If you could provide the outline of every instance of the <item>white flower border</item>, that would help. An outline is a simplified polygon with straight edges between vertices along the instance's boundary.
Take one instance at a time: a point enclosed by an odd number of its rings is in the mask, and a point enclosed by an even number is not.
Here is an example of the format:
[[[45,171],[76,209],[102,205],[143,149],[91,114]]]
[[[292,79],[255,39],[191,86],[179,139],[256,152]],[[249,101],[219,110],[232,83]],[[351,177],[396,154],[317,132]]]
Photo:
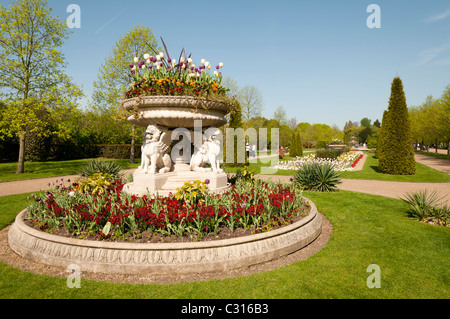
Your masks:
[[[274,166],[274,168],[288,170],[296,170],[305,164],[311,164],[316,163],[322,165],[328,164],[334,167],[338,171],[352,171],[355,169],[351,166],[355,160],[359,158],[364,153],[360,151],[351,151],[346,153],[342,154],[336,159],[330,159],[316,158],[314,153],[307,155],[303,157],[298,157],[294,160],[286,161],[280,161],[278,165]]]

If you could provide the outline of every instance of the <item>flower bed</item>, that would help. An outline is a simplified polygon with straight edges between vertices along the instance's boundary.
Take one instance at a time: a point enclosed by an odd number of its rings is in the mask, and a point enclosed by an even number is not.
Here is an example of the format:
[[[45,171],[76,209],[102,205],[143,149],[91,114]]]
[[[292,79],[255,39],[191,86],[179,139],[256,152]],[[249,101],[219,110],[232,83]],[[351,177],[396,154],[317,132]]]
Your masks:
[[[233,233],[249,234],[263,232],[280,226],[287,225],[307,214],[309,206],[304,203],[300,192],[291,185],[279,184],[257,180],[250,182],[239,181],[224,194],[214,195],[207,193],[198,200],[187,200],[183,197],[171,195],[166,197],[151,198],[145,195],[140,197],[122,192],[123,184],[121,180],[115,180],[102,191],[92,192],[75,182],[67,186],[61,185],[52,191],[48,191],[40,196],[33,195],[34,200],[28,209],[27,223],[34,228],[54,234],[99,240],[145,242],[200,240],[205,237],[228,236]]]
[[[363,156],[363,154],[360,154],[358,158],[351,164],[351,167],[354,168],[359,161]]]
[[[311,164],[316,163],[321,165],[325,165],[327,164],[332,166],[338,171],[352,171],[357,162],[363,155],[363,153],[359,151],[355,152],[349,152],[342,154],[335,159],[323,158],[316,158],[314,154],[310,154],[306,156],[302,157],[298,157],[294,160],[286,161],[280,161],[279,164],[275,168],[281,169],[292,170],[296,170],[300,167],[305,164]]]
[[[223,66],[222,62],[215,66],[216,70],[212,74],[208,71],[211,69],[211,63],[205,59],[200,60],[201,65],[197,66],[191,57],[187,57],[183,51],[178,62],[161,52],[154,57],[146,53],[141,61],[140,57],[134,57],[134,64],[130,64],[131,72],[129,75],[131,82],[129,87],[124,96],[125,99],[140,96],[167,95],[175,95],[205,97],[225,98],[225,93],[229,90],[221,85],[222,79],[222,75],[221,70]]]

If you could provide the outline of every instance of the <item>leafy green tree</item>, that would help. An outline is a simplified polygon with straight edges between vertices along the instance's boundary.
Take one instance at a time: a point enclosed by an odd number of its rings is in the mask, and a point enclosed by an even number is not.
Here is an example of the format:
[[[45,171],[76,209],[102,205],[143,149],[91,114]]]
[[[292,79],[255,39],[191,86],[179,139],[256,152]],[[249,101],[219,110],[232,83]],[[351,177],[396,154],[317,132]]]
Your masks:
[[[373,124],[375,126],[379,128],[381,127],[381,124],[377,118]]]
[[[245,128],[249,127],[245,124],[253,117],[258,117],[262,115],[263,105],[263,99],[262,94],[258,88],[250,85],[246,85],[240,89],[236,97],[239,101],[242,109],[242,120],[245,125],[244,126]]]
[[[298,124],[297,124],[296,128],[302,132],[303,134],[306,133],[307,129],[311,126],[311,124],[306,122],[302,122]]]
[[[372,132],[372,131],[371,127],[369,127],[361,126],[358,131],[358,136],[360,144],[365,143],[366,143],[370,136],[371,136]]]
[[[283,106],[279,106],[275,111],[273,115],[273,119],[278,121],[280,124],[281,125],[288,125],[288,122],[285,109],[284,110]]]
[[[288,125],[280,125],[279,132],[279,145],[284,147],[284,148],[291,143],[291,137],[292,131]]]
[[[450,124],[449,126],[450,120],[450,85],[448,85],[444,91],[439,101],[440,105],[439,124],[441,128],[440,132],[441,130],[442,139],[447,142],[447,154],[450,155]]]
[[[0,6],[0,82],[1,94],[6,104],[0,118],[0,135],[17,136],[19,140],[19,152],[17,173],[24,173],[25,138],[28,132],[38,132],[43,135],[55,134],[62,136],[71,134],[64,125],[64,120],[77,108],[77,101],[82,95],[81,89],[72,83],[70,78],[64,73],[65,64],[63,54],[58,50],[70,32],[62,20],[51,15],[52,10],[45,0],[19,0],[14,2],[7,8]],[[57,124],[57,131],[52,132],[47,124],[49,120]]]
[[[124,93],[127,89],[130,83],[130,66],[135,56],[143,60],[144,54],[154,55],[161,51],[151,29],[142,25],[138,25],[131,29],[121,38],[117,41],[110,54],[105,60],[105,62],[100,66],[97,78],[93,85],[92,101],[91,106],[96,113],[105,117],[106,121],[101,123],[110,127],[105,127],[107,131],[113,130],[113,126],[129,127],[128,132],[131,132],[131,150],[130,162],[134,162],[134,149],[135,139],[141,130],[136,130],[135,126],[127,123],[126,119],[120,118],[120,107]]]
[[[371,120],[366,117],[362,119],[361,118],[360,125],[368,128],[371,126]]]
[[[415,174],[415,165],[414,152],[412,144],[412,133],[405,96],[401,79],[397,77],[393,80],[391,87],[391,95],[387,112],[383,118],[379,139],[382,139],[381,149],[378,150],[378,167],[381,172],[394,175],[411,175]]]

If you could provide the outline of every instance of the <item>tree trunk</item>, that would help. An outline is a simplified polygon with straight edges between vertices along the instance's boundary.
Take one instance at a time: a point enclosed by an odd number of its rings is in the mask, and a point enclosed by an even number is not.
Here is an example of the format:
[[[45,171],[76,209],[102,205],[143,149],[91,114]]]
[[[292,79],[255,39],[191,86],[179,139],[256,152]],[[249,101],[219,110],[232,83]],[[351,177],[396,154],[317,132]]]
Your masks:
[[[24,173],[24,159],[25,141],[25,132],[21,132],[19,138],[19,152],[18,163],[17,167],[16,174],[20,174]]]
[[[130,158],[129,163],[134,163],[135,157],[135,126],[133,123],[131,131],[131,141]]]
[[[447,155],[450,155],[450,139],[448,140],[447,149]]]
[[[437,155],[438,151],[438,142],[436,137],[435,144],[435,152]]]

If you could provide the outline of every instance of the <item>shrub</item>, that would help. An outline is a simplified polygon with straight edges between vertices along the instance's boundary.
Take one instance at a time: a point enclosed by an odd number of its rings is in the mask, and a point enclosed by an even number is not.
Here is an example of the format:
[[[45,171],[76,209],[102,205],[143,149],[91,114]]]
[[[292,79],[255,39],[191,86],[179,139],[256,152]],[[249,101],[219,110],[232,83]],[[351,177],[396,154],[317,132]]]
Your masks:
[[[112,161],[107,161],[98,159],[94,159],[89,161],[86,165],[80,168],[80,174],[87,176],[92,176],[96,173],[102,173],[110,175],[112,179],[116,179],[121,177],[120,171],[122,170],[122,166],[118,162]]]
[[[316,147],[320,149],[321,148],[325,148],[328,143],[326,142],[328,141],[319,141],[318,140],[317,145]]]
[[[178,200],[183,201],[189,203],[193,205],[205,201],[205,198],[208,192],[207,184],[210,182],[207,180],[203,182],[199,180],[193,181],[185,182],[182,187],[178,188],[174,196]]]
[[[237,169],[236,174],[232,177],[228,178],[228,181],[233,185],[237,183],[239,181],[247,182],[253,184],[255,180],[254,173],[254,171],[249,169],[247,165],[244,169]]]
[[[345,150],[339,149],[320,149],[315,152],[315,156],[316,158],[331,159],[336,159],[342,154],[346,152]]]
[[[335,170],[333,166],[328,164],[320,165],[316,163],[302,165],[299,169],[298,169],[294,178],[294,184],[306,190],[310,190],[324,192],[331,192],[337,190],[337,186],[340,182],[340,176],[339,172]]]
[[[428,190],[422,190],[424,191],[413,193],[406,193],[404,198],[401,199],[410,205],[410,207],[407,212],[410,217],[415,218],[421,221],[425,219],[443,215],[447,215],[447,220],[449,214],[447,205],[440,208],[436,206],[443,197],[440,197],[438,191],[434,191],[428,195]]]
[[[99,172],[94,173],[88,177],[84,177],[78,180],[77,189],[84,193],[97,194],[103,194],[111,189],[110,184],[111,186],[112,177],[110,174]]]

